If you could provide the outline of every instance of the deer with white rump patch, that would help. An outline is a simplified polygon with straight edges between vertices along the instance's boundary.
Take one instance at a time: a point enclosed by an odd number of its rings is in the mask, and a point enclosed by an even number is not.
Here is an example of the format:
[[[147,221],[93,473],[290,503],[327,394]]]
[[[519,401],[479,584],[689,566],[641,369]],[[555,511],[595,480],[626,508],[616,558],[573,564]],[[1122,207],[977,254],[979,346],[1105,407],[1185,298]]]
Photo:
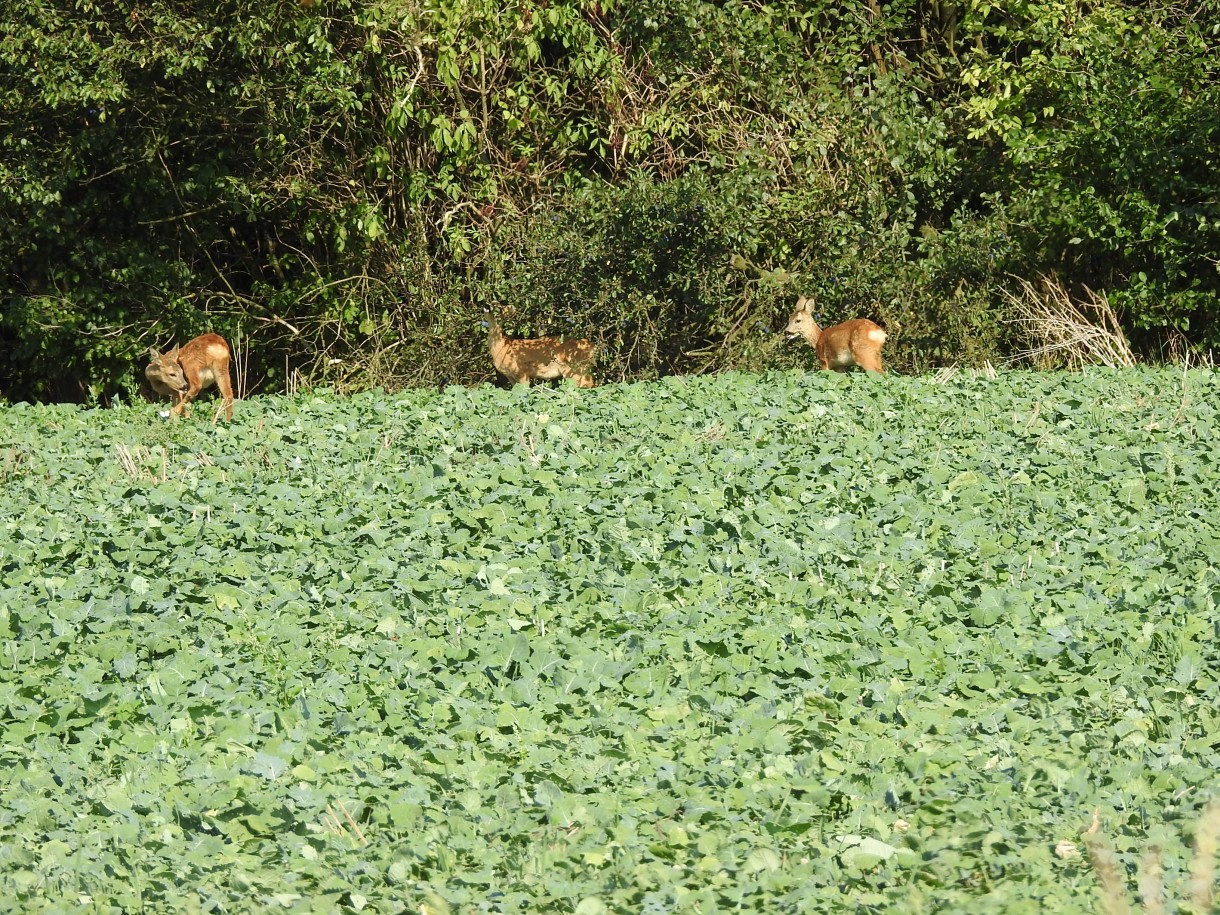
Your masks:
[[[822,329],[814,319],[812,300],[802,295],[798,299],[795,310],[790,317],[786,330],[789,337],[804,337],[815,350],[822,367],[827,370],[846,371],[855,366],[880,374],[884,373],[881,358],[881,350],[888,334],[878,325],[869,319],[855,319]]]

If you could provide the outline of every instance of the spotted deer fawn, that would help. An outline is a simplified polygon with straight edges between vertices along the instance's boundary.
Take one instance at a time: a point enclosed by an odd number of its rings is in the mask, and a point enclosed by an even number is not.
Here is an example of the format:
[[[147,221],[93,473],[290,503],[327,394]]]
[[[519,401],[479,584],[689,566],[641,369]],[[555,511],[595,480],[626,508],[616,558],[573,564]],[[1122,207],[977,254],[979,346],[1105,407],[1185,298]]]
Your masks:
[[[144,371],[155,393],[172,397],[171,413],[175,416],[190,415],[189,403],[204,389],[215,384],[222,396],[227,420],[232,421],[234,395],[229,371],[230,349],[224,338],[214,333],[207,333],[163,354],[150,347],[150,363]]]
[[[596,346],[588,339],[565,339],[553,336],[524,339],[508,338],[504,333],[494,315],[488,315],[488,340],[491,357],[497,371],[515,384],[529,385],[532,380],[549,380],[570,377],[581,388],[592,388],[594,384],[591,367],[596,355]]]
[[[878,325],[869,319],[855,319],[822,329],[814,319],[812,309],[813,301],[802,295],[798,299],[795,311],[790,316],[786,331],[789,337],[803,336],[815,350],[822,367],[827,370],[846,371],[855,366],[880,374],[884,373],[881,358],[881,350],[888,334]]]

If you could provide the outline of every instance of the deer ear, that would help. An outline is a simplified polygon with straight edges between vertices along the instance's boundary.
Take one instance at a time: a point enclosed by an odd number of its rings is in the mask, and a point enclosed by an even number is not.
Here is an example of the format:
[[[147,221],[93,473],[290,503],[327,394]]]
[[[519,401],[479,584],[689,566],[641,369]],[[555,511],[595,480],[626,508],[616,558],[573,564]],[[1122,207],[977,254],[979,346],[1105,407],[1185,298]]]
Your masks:
[[[165,354],[166,360],[171,361],[177,361],[179,353],[179,346],[175,345],[170,351]]]
[[[149,347],[148,353],[151,361],[155,362],[160,360],[161,356],[160,352],[154,347]]]

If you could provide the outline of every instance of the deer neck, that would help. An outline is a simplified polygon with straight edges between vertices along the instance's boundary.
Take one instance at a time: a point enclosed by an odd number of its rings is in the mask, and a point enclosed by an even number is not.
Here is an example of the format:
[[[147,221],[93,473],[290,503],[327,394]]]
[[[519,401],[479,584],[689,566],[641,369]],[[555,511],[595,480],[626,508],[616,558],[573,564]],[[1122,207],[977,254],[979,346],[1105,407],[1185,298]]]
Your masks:
[[[494,355],[504,348],[505,338],[497,319],[489,315],[488,322],[488,340],[489,348]]]

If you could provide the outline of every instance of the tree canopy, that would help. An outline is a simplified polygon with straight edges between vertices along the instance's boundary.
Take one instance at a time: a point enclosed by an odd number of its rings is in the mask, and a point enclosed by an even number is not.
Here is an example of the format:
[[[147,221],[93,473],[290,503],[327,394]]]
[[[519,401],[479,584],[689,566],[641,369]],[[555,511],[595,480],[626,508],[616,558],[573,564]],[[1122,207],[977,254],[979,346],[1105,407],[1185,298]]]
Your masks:
[[[1134,344],[1151,354],[1170,346],[1208,352],[1220,344],[1220,3],[938,0],[830,4],[814,0],[380,0],[168,2],[13,0],[0,13],[0,397],[97,401],[135,393],[146,348],[216,330],[233,341],[248,390],[320,381],[344,389],[479,381],[492,376],[482,319],[493,308],[511,332],[591,335],[604,345],[604,376],[629,379],[730,367],[810,364],[810,355],[776,333],[798,292],[815,297],[827,321],[867,315],[888,326],[887,361],[906,370],[1003,358],[1023,345],[1004,298],[1018,280],[1050,276],[1070,294],[1105,294]]]

